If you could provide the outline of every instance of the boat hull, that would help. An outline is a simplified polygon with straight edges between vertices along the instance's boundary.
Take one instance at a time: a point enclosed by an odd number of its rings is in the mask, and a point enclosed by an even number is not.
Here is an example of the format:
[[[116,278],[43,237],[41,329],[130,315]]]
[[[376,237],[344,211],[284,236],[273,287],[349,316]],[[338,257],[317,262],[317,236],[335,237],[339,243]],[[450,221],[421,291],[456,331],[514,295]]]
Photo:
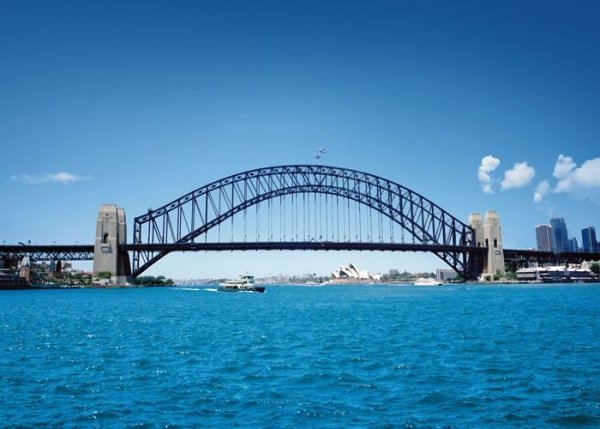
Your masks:
[[[444,283],[441,282],[433,281],[418,281],[413,284],[416,286],[440,286]]]
[[[222,292],[253,292],[264,293],[265,289],[265,287],[261,286],[222,286],[218,288],[217,287],[217,291]]]

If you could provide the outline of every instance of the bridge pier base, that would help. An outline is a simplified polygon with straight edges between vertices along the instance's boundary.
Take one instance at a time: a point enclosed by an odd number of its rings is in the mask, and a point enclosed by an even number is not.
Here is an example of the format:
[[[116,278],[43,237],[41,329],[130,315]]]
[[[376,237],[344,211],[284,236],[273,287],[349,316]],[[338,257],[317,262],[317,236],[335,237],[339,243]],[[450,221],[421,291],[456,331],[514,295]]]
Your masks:
[[[104,278],[110,277],[110,284],[123,285],[127,284],[127,278],[131,275],[131,271],[128,254],[121,246],[127,243],[126,221],[125,210],[113,204],[103,204],[100,208],[97,221],[96,236],[94,250],[93,273],[95,277]]]

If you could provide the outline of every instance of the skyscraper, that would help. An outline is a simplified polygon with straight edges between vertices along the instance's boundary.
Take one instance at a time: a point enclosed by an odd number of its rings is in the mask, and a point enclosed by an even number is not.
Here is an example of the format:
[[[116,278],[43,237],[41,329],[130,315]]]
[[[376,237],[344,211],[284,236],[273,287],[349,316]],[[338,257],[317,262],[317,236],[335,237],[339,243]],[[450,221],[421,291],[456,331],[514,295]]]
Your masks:
[[[550,223],[552,227],[554,242],[554,252],[570,252],[570,246],[566,224],[564,218],[555,217],[550,220]]]
[[[598,246],[595,229],[593,226],[589,226],[589,227],[582,229],[582,247],[584,252],[598,252]]]
[[[537,249],[543,251],[553,251],[554,249],[552,229],[551,225],[537,225],[536,228],[536,233]]]
[[[576,237],[572,237],[569,241],[570,249],[571,252],[577,252],[578,250],[578,242]]]

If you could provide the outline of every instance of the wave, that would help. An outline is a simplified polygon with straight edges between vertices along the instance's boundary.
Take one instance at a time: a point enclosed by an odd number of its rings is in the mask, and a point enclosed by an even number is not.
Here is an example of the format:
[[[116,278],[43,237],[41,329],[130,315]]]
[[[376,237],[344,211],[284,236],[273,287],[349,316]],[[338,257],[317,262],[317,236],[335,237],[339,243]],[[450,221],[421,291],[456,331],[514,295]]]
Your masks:
[[[177,287],[172,289],[173,290],[183,291],[200,292],[216,292],[217,290],[216,288],[212,288],[194,287]]]

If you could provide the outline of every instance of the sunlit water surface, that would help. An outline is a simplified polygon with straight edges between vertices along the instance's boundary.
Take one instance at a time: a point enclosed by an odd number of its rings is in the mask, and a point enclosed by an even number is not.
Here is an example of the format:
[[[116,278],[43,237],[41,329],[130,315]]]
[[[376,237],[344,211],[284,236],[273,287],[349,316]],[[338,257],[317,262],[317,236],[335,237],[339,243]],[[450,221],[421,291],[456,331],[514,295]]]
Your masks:
[[[228,427],[489,427],[600,426],[600,285],[519,286],[458,286],[436,287],[376,286],[303,287],[271,286],[266,293],[216,293],[214,289],[184,288],[6,291],[0,292],[0,426],[115,427]]]

